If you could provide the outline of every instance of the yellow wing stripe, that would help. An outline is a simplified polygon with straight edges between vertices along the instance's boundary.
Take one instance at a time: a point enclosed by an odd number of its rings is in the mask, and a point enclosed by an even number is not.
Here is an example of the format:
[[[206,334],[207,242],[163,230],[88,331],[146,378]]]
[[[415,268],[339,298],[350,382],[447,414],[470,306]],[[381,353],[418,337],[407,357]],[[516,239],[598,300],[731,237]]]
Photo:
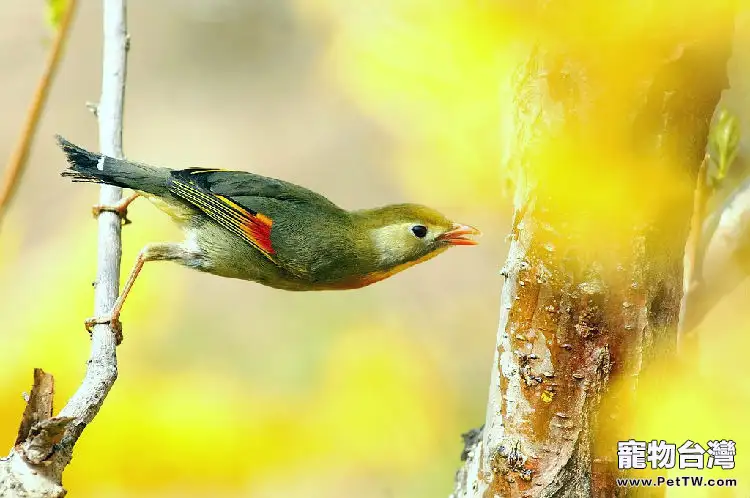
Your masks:
[[[171,189],[176,195],[194,205],[227,230],[239,236],[256,248],[275,264],[274,251],[271,245],[270,234],[272,223],[271,219],[259,213],[251,212],[224,196],[207,193],[177,178],[173,178]]]

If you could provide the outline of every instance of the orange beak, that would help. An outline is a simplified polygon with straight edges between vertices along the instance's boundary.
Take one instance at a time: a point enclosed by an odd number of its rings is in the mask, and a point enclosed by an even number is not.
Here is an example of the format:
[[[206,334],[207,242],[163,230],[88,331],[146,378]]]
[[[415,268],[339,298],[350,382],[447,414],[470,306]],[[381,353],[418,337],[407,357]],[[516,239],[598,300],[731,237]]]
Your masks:
[[[437,240],[443,241],[453,245],[477,245],[478,241],[470,238],[466,238],[467,235],[481,236],[481,231],[474,227],[467,225],[457,224],[456,222],[450,230],[445,232],[437,237]]]

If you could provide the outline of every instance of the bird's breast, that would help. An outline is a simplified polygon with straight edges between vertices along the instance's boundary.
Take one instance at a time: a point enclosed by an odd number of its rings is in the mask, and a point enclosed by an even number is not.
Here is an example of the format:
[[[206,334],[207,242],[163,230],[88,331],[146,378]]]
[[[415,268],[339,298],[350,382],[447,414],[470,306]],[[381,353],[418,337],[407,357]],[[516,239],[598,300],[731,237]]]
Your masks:
[[[323,284],[322,289],[339,290],[345,290],[361,288],[375,283],[381,281],[415,265],[433,258],[443,251],[438,250],[429,253],[419,258],[387,268],[367,273],[363,275],[356,275],[339,280],[335,282]]]

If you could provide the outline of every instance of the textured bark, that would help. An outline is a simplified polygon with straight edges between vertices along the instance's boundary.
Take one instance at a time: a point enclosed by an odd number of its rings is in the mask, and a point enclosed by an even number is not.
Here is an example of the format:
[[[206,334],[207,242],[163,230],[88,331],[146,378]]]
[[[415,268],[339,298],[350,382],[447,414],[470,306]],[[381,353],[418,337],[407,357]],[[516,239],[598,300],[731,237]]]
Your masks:
[[[20,428],[16,444],[7,457],[0,459],[0,497],[43,497],[56,498],[65,496],[66,491],[62,486],[63,471],[71,460],[74,447],[85,428],[96,416],[117,377],[116,332],[107,323],[93,327],[91,349],[84,378],[78,389],[56,417],[52,417],[53,381],[52,376],[36,369],[34,384]],[[104,33],[102,93],[98,111],[101,151],[109,156],[122,158],[122,124],[128,39],[126,29],[125,0],[104,0]],[[121,254],[121,221],[117,214],[104,211],[99,217],[97,272],[95,295],[95,312],[97,316],[106,316],[112,308],[118,294]],[[100,205],[114,205],[121,198],[121,188],[102,186],[100,196]]]
[[[608,39],[595,49],[579,46],[580,40],[549,39],[529,46],[512,80],[513,116],[504,132],[510,167],[518,171],[511,247],[503,273],[506,277],[486,421],[482,434],[467,443],[465,465],[458,471],[454,497],[573,497],[660,496],[663,490],[617,488],[616,440],[629,439],[628,424],[640,374],[657,355],[662,359],[674,352],[682,291],[683,255],[692,209],[695,178],[704,154],[709,123],[726,81],[726,66],[732,29],[727,17],[722,35],[684,25],[670,35],[654,36],[644,21],[644,33],[630,33],[639,42],[631,47]],[[617,198],[605,201],[620,209],[610,218],[604,213],[598,189]],[[576,190],[558,188],[561,164],[568,168],[565,177]],[[539,10],[561,8],[562,2],[551,1]],[[644,194],[644,184],[651,183],[651,195]],[[612,61],[622,58],[621,66],[613,68]],[[654,182],[665,182],[656,190]]]

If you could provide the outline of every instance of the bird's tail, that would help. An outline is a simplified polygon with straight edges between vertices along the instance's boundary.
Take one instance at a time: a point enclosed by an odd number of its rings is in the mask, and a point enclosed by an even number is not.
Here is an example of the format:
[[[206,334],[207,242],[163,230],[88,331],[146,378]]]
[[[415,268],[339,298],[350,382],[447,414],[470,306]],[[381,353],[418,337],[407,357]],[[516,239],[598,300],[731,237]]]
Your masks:
[[[70,167],[60,174],[64,177],[69,177],[75,182],[87,182],[102,183],[159,195],[165,195],[168,191],[169,169],[156,167],[114,158],[86,150],[72,143],[58,135],[56,138],[66,157]]]

